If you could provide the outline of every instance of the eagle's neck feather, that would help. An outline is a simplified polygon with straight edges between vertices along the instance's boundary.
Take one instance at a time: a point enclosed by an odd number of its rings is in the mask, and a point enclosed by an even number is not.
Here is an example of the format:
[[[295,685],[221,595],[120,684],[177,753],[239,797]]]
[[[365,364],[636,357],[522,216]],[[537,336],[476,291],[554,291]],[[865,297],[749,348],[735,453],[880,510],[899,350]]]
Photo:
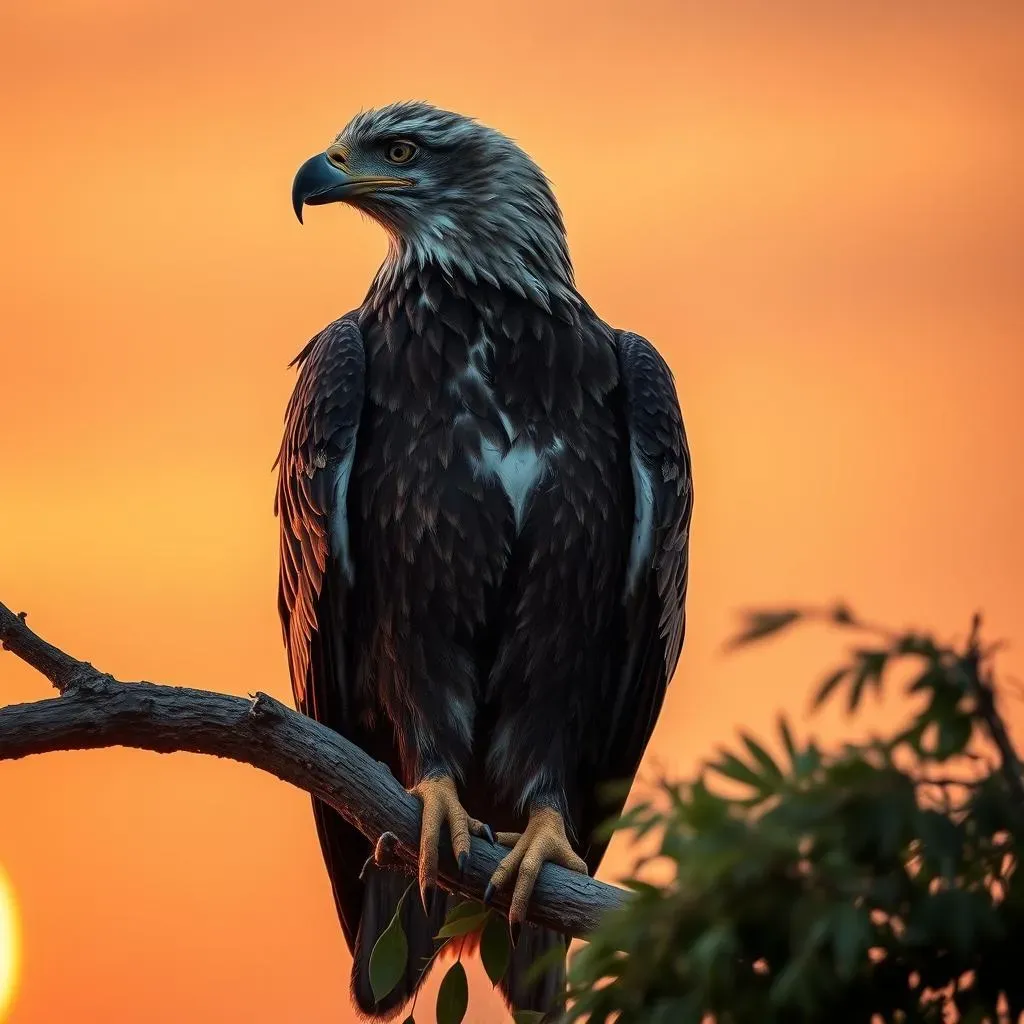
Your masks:
[[[486,284],[515,294],[550,312],[553,302],[570,300],[576,296],[571,261],[560,212],[549,192],[513,192],[507,197],[471,209],[461,208],[458,216],[449,215],[442,206],[419,218],[404,220],[400,227],[382,218],[389,235],[389,251],[376,277],[373,291],[390,291],[409,275],[435,267],[444,278]]]

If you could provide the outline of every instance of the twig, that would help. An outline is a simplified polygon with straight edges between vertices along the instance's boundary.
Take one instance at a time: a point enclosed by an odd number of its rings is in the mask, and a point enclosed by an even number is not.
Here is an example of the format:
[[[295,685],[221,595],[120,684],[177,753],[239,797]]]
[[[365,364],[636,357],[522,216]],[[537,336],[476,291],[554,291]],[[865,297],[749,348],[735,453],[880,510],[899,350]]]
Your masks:
[[[976,614],[973,620],[965,661],[966,667],[965,673],[967,687],[974,696],[978,713],[984,722],[1000,756],[1000,768],[1020,813],[1024,813],[1024,778],[1021,761],[1011,740],[1005,723],[995,704],[995,691],[991,676],[984,678],[982,671],[983,658],[979,640],[981,617]]]
[[[58,689],[60,697],[0,708],[0,761],[52,751],[124,746],[161,752],[187,751],[229,758],[261,769],[327,802],[376,846],[375,854],[385,866],[415,877],[422,805],[403,789],[387,769],[345,738],[261,692],[250,700],[213,692],[141,682],[123,683],[70,656],[38,637],[19,616],[0,603],[0,645],[40,671]],[[630,897],[624,890],[547,863],[540,874],[527,916],[530,921],[579,938],[591,932],[604,914]],[[506,849],[473,837],[470,860],[461,876],[447,843],[440,853],[439,886],[449,892],[479,900]],[[505,912],[508,908],[508,894],[497,893],[493,903]]]

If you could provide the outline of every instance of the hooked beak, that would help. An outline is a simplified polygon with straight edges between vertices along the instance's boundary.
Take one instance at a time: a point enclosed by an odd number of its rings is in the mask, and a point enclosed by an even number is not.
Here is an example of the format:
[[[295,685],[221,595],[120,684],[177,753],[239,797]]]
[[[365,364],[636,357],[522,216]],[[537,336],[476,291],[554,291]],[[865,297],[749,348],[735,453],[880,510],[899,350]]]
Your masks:
[[[351,174],[343,165],[343,157],[338,154],[333,162],[326,151],[312,157],[302,164],[295,176],[292,189],[292,205],[299,222],[303,222],[302,205],[320,205],[347,200],[353,197],[389,187],[403,187],[413,184],[411,179]]]

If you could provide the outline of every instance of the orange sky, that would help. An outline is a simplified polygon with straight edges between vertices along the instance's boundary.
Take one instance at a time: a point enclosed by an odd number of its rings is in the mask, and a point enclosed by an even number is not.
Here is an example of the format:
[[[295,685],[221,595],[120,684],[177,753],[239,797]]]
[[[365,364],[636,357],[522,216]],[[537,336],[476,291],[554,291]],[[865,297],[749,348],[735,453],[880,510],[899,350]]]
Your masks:
[[[550,173],[565,211],[581,289],[604,318],[652,337],[675,368],[694,453],[696,492],[688,643],[650,752],[673,772],[685,772],[740,725],[765,732],[780,707],[802,716],[809,686],[835,646],[817,633],[729,659],[718,652],[738,606],[845,597],[874,617],[960,631],[980,604],[995,635],[1023,637],[1024,378],[1024,7],[1017,2],[699,3],[665,0],[577,4],[366,3],[254,0],[35,0],[0,12],[2,116],[0,291],[0,600],[24,610],[47,637],[119,676],[288,696],[275,604],[276,538],[270,470],[292,377],[284,365],[320,326],[359,302],[385,247],[381,231],[340,206],[295,223],[288,200],[292,173],[361,107],[417,96],[479,116],[518,138]],[[305,796],[237,764],[116,750],[0,764],[0,861],[18,893],[25,943],[22,984],[11,1022],[347,1022],[347,962]],[[0,660],[0,701],[45,697],[44,682],[10,658]],[[497,1001],[476,985],[468,1020],[490,1021]],[[826,715],[812,727],[831,738],[843,722]],[[1020,649],[1010,649],[1002,667],[1024,675]],[[605,867],[609,878],[626,863],[619,848]]]

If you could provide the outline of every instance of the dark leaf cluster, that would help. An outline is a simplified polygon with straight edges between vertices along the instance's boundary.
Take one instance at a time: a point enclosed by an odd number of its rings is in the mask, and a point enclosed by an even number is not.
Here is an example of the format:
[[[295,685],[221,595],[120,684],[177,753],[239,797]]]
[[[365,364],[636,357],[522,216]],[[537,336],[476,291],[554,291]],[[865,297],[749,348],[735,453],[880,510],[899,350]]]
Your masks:
[[[739,749],[724,752],[688,784],[662,783],[657,798],[625,815],[618,826],[656,842],[656,853],[640,863],[638,875],[659,878],[659,884],[632,879],[635,898],[606,922],[571,962],[568,1021],[633,1024],[786,1024],[800,1022],[945,1021],[954,1007],[961,1022],[1016,1020],[1024,1011],[1024,886],[1016,871],[1023,789],[1016,755],[1000,746],[988,650],[982,647],[977,621],[963,647],[943,646],[928,634],[871,628],[843,606],[823,611],[791,610],[753,613],[734,645],[748,644],[810,619],[824,619],[865,639],[817,690],[815,704],[842,697],[852,712],[894,672],[903,677],[914,710],[893,734],[831,752],[796,739],[784,718],[778,724],[777,756],[746,734]],[[979,756],[996,745],[993,764]]]

